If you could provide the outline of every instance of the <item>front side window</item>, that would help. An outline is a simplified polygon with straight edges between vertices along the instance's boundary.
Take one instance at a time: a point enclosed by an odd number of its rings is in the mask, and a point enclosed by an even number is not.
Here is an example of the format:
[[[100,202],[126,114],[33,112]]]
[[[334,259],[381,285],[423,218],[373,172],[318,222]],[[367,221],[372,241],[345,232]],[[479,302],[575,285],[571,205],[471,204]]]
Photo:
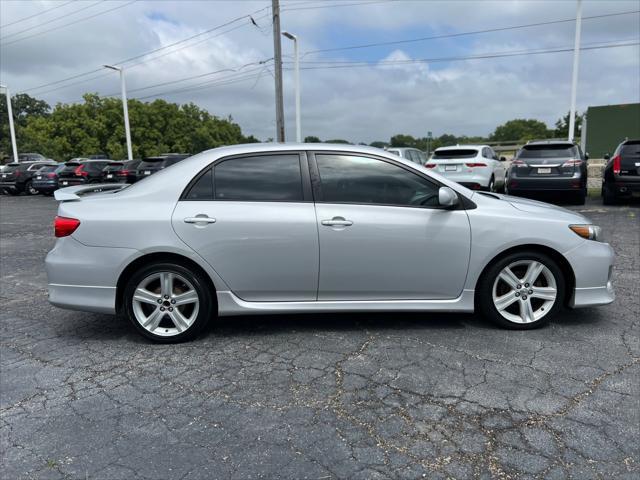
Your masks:
[[[281,155],[269,155],[235,158],[222,161],[214,166],[214,191],[216,200],[251,201],[287,201],[292,202],[303,201],[302,178],[298,154],[283,154]]]
[[[323,202],[330,203],[369,204],[403,206],[438,206],[438,185],[418,175],[391,163],[372,158],[347,155],[325,154],[316,154],[316,160],[319,171]]]

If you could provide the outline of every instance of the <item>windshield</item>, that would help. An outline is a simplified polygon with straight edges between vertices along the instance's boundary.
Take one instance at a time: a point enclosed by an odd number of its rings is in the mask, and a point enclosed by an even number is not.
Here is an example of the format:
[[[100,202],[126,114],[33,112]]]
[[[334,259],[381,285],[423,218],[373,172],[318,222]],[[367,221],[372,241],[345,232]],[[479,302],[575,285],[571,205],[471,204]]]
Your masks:
[[[576,158],[579,156],[577,146],[569,146],[565,144],[561,144],[559,145],[536,145],[524,146],[519,152],[517,158],[550,158],[567,157]]]

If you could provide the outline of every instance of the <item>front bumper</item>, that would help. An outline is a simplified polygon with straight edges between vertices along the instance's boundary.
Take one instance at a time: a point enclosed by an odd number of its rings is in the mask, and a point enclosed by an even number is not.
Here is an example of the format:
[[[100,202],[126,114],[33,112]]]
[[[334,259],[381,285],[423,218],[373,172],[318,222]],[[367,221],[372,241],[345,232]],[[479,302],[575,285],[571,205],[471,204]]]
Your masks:
[[[49,300],[51,304],[62,308],[92,312],[112,314],[116,313],[116,288],[118,279],[122,271],[137,254],[137,250],[125,248],[89,247],[70,236],[58,239],[53,249],[48,254],[45,260],[45,264],[48,280]]]
[[[615,255],[611,246],[607,243],[587,240],[565,254],[565,258],[569,261],[575,276],[575,289],[569,306],[574,308],[604,305],[614,302],[615,296],[612,281],[612,277]]]

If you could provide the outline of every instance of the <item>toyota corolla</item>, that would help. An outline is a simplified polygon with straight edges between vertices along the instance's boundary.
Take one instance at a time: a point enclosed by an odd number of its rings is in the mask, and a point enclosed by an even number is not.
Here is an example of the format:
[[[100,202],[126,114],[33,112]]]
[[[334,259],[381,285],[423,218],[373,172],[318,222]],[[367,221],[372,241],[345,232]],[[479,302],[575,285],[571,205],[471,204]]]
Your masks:
[[[614,253],[597,226],[581,215],[548,204],[486,192],[474,192],[425,168],[375,148],[320,144],[255,144],[220,148],[193,156],[133,185],[95,185],[64,188],[54,193],[60,204],[55,223],[56,245],[46,258],[50,302],[58,307],[126,316],[141,334],[157,342],[174,342],[193,338],[215,316],[304,312],[407,311],[476,312],[506,328],[525,329],[541,326],[563,309],[608,304],[614,300],[611,278]]]

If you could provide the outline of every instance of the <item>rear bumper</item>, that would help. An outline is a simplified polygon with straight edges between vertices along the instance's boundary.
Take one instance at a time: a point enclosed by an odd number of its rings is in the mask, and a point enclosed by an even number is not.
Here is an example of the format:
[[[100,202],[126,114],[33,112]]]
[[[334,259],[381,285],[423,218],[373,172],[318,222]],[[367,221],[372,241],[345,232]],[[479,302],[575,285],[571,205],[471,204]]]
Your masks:
[[[437,173],[450,180],[472,189],[479,187],[484,188],[488,188],[490,181],[492,172],[487,169],[487,172],[473,173],[437,171]]]
[[[571,177],[510,177],[508,181],[508,186],[509,192],[530,191],[578,191],[586,187],[586,178],[579,176]]]
[[[5,189],[9,188],[8,189],[18,190],[21,188],[15,183],[17,182],[8,182],[4,181],[6,182],[0,182],[0,188]]]
[[[86,179],[82,178],[68,177],[61,177],[58,181],[58,182],[60,188],[68,186],[72,186],[83,185],[88,183]]]
[[[41,192],[50,192],[55,191],[58,187],[57,182],[33,182],[32,185],[33,188]]]
[[[54,248],[48,254],[45,260],[45,265],[48,279],[49,301],[56,306],[69,309],[112,314],[116,313],[116,289],[118,278],[126,266],[137,255],[137,250],[124,248],[90,247],[81,243],[70,236],[58,239]]]
[[[615,181],[606,183],[607,188],[612,189],[614,193],[618,196],[631,196],[640,195],[640,178],[632,180],[628,180],[623,177],[617,177]]]

